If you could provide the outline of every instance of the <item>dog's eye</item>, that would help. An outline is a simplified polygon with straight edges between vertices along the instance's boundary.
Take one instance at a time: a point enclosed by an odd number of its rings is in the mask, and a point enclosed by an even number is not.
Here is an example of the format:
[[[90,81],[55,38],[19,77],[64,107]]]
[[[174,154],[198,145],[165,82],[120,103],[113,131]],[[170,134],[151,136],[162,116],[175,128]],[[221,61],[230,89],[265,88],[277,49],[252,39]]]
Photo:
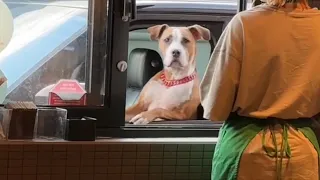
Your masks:
[[[169,36],[168,38],[166,38],[165,37],[164,42],[168,43],[170,40]]]
[[[182,40],[183,45],[184,44],[186,44],[190,42],[188,39],[184,38]]]

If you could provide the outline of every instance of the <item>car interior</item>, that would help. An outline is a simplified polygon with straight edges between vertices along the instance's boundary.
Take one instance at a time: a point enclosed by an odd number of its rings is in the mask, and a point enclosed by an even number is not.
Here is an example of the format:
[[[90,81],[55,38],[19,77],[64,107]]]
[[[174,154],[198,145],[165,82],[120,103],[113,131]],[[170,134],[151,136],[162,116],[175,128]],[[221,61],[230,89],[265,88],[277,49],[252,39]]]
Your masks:
[[[130,32],[129,35],[128,60],[127,79],[126,102],[126,108],[136,103],[140,93],[143,87],[148,81],[152,77],[157,73],[163,69],[162,59],[160,53],[158,49],[158,42],[150,40],[149,34],[145,28],[140,30],[135,30]],[[201,80],[206,70],[207,63],[208,64],[212,48],[209,42],[205,41],[198,41],[197,46],[197,71]],[[201,106],[199,106],[198,115],[199,120],[203,119]],[[182,122],[188,124],[196,123],[192,120],[188,120],[190,121]],[[177,123],[176,121],[166,121],[165,124]],[[165,122],[154,122],[151,124],[162,124]],[[199,122],[197,119],[196,121],[197,125]]]

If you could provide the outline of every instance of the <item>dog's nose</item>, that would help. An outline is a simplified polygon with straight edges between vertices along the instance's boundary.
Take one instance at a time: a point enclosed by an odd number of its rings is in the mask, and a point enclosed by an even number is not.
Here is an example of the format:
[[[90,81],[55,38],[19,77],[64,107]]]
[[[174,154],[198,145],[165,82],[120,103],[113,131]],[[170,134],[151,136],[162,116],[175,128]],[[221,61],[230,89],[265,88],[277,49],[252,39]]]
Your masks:
[[[174,50],[172,51],[172,55],[174,58],[178,58],[180,55],[180,51],[178,50]]]

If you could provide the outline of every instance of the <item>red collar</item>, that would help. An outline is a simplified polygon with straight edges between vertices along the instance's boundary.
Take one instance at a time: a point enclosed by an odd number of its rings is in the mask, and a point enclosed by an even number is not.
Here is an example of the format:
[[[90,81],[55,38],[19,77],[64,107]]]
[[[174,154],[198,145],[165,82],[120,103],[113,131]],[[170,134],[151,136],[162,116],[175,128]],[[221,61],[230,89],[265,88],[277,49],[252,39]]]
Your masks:
[[[190,75],[178,80],[167,80],[163,71],[160,75],[160,78],[163,83],[166,87],[170,87],[183,84],[187,83],[195,79],[196,75],[197,75],[196,72],[194,72]]]

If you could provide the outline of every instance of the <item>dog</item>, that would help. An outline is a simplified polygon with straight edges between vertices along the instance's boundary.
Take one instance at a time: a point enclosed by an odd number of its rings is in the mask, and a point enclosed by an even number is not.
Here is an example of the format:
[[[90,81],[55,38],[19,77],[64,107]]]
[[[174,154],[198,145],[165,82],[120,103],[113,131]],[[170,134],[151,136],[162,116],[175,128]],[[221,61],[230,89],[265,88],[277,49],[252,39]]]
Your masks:
[[[164,69],[152,77],[143,88],[136,104],[126,109],[125,118],[126,122],[138,125],[148,124],[153,121],[164,120],[180,120],[197,119],[197,108],[200,104],[199,81],[196,71],[196,59],[197,49],[196,44],[198,40],[204,40],[209,41],[211,37],[209,30],[199,25],[195,25],[186,27],[171,27],[166,24],[152,26],[147,29],[150,35],[151,40],[157,40],[159,44],[159,49],[161,53],[163,61]]]

